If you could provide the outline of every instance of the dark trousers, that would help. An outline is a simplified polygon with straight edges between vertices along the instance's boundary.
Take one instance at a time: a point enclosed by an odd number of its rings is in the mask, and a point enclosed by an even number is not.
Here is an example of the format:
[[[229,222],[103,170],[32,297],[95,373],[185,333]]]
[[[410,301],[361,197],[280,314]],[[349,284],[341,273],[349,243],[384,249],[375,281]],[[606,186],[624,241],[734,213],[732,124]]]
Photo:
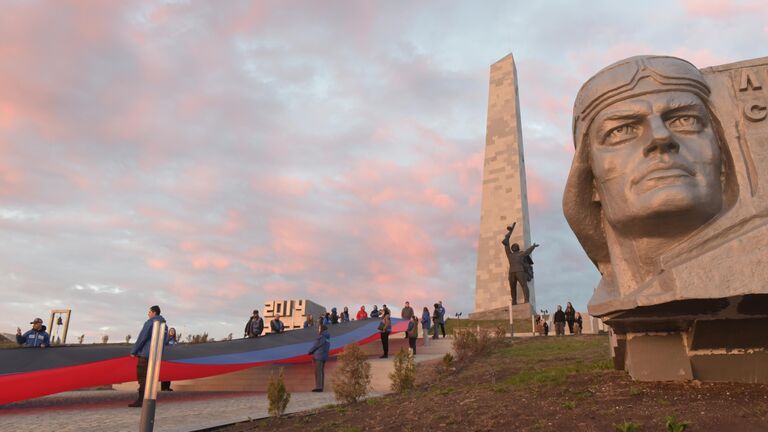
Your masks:
[[[324,386],[324,369],[325,361],[313,360],[315,367],[315,380],[316,382],[315,389],[323,390]]]
[[[171,381],[162,381],[161,384],[161,391],[169,391],[171,388]]]
[[[388,357],[388,345],[390,332],[381,332],[380,334],[383,352],[383,357]]]
[[[569,333],[572,334],[574,333],[573,329],[575,320],[568,320],[567,323],[569,329]]]
[[[521,285],[523,293],[523,303],[528,303],[529,295],[529,289],[527,283],[527,273],[523,272],[509,272],[509,279],[510,291],[513,304],[517,304],[517,282]]]
[[[144,397],[145,386],[146,382],[146,378],[148,366],[148,358],[142,357],[138,357],[137,368],[137,380],[139,385],[138,394],[138,400],[142,400]]]
[[[408,338],[410,348],[411,348],[414,355],[416,354],[416,346],[417,338]]]
[[[557,336],[564,335],[564,331],[565,323],[563,322],[555,322],[555,326],[556,334]]]
[[[445,327],[444,323],[440,323],[439,325],[444,339],[446,336]]]

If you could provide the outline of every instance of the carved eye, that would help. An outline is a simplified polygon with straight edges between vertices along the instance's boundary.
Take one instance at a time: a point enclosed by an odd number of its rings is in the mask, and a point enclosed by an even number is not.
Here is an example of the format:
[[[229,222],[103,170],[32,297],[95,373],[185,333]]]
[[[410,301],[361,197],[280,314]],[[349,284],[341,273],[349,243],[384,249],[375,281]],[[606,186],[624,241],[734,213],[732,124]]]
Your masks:
[[[638,135],[638,127],[633,124],[625,124],[614,128],[608,131],[604,140],[604,145],[614,145],[635,137]]]
[[[670,129],[678,131],[689,131],[693,132],[702,130],[702,125],[700,120],[697,116],[691,115],[681,115],[670,120],[669,125]]]

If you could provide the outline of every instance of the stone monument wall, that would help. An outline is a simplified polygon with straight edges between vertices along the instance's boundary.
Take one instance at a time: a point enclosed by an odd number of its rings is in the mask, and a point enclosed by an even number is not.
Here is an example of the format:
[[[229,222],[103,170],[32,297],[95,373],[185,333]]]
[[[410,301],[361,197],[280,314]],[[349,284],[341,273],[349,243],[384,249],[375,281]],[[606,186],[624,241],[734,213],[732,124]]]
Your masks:
[[[520,244],[522,250],[531,245],[527,203],[527,193],[516,68],[511,53],[491,66],[485,153],[476,279],[475,312],[496,319],[508,318],[501,309],[509,307],[508,263],[501,241],[506,233],[506,226],[518,222],[509,242]],[[535,304],[534,283],[530,280],[529,285],[531,309]],[[522,298],[522,291],[518,286],[518,299]]]
[[[303,324],[308,314],[312,315],[316,323],[320,316],[326,313],[326,308],[309,300],[302,299],[300,300],[272,300],[265,302],[262,315],[265,326],[264,334],[271,332],[269,323],[278,313],[285,326],[286,331],[303,328]]]

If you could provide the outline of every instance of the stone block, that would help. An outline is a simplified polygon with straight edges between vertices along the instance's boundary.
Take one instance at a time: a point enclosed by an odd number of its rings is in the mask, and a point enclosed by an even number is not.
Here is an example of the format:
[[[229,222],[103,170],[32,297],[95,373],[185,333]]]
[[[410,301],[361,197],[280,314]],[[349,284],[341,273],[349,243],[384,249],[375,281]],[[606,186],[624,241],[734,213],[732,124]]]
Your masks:
[[[626,342],[626,357],[625,362],[626,368],[633,379],[640,381],[677,381],[692,380],[693,374],[682,334],[678,333],[663,335],[628,335]]]

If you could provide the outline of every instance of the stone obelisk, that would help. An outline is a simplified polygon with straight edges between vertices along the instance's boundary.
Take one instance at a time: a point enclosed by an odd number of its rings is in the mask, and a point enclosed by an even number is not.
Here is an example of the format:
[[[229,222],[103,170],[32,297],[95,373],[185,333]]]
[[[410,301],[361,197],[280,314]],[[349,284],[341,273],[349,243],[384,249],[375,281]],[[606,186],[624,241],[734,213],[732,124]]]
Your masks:
[[[512,53],[491,65],[486,140],[476,278],[475,311],[471,317],[479,319],[507,319],[510,300],[510,293],[508,281],[508,263],[501,241],[507,231],[506,227],[516,221],[516,226],[510,239],[510,243],[518,243],[523,250],[531,245],[528,213],[526,179],[516,69]],[[530,293],[530,305],[520,305],[514,308],[515,318],[523,318],[535,309],[534,283],[530,281],[528,285]],[[522,291],[518,285],[517,299],[522,299]]]

